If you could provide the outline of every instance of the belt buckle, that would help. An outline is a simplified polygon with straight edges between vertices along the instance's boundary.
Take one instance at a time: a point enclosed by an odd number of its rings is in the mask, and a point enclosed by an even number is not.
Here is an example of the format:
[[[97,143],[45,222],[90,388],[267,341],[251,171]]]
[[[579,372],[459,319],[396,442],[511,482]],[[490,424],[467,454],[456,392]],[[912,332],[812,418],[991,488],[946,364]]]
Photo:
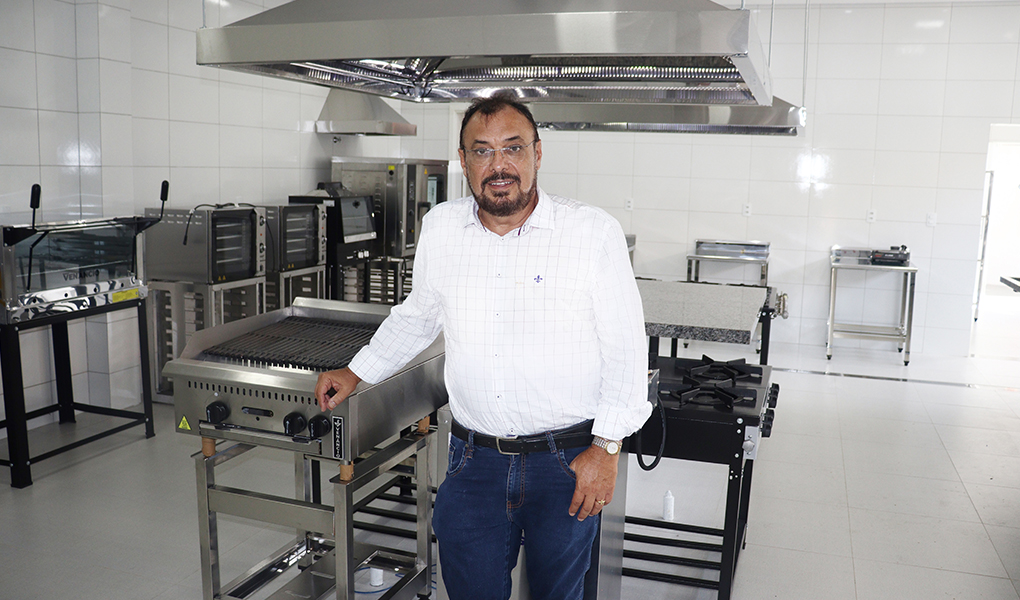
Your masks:
[[[520,454],[520,452],[507,452],[502,450],[500,443],[503,438],[499,437],[496,437],[496,448],[499,453],[504,455],[515,456]],[[516,441],[514,440],[508,440],[511,441]]]

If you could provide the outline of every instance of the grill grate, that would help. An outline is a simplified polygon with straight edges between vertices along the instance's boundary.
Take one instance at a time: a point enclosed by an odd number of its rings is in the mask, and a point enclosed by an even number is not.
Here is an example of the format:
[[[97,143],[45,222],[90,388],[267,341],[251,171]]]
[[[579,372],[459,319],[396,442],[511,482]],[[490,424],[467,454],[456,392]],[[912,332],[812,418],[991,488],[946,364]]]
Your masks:
[[[318,371],[331,370],[345,367],[362,346],[367,345],[378,325],[358,324],[303,317],[289,317],[281,321],[205,350],[204,354],[237,364],[243,364],[247,366],[303,368]]]

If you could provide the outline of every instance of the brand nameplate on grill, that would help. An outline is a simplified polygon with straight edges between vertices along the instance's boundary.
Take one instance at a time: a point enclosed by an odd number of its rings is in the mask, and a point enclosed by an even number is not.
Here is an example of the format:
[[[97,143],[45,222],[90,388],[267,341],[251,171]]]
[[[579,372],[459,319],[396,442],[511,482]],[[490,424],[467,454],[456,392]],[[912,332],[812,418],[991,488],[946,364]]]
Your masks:
[[[332,416],[333,434],[333,454],[335,459],[344,460],[343,444],[344,434],[344,420],[342,416]]]

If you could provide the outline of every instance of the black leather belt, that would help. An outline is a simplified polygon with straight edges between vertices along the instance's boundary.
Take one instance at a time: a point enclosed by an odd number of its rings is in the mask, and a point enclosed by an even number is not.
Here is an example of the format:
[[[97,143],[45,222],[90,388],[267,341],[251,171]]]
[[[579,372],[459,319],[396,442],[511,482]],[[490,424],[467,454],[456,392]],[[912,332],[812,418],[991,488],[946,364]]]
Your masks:
[[[495,449],[504,454],[523,454],[535,452],[549,452],[550,448],[546,434],[538,434],[521,437],[507,438],[496,437],[474,432],[473,443],[479,446]],[[591,432],[593,421],[585,421],[575,426],[550,432],[558,449],[567,449],[587,446],[592,443],[593,436]],[[452,435],[468,442],[470,431],[454,420],[452,424]]]

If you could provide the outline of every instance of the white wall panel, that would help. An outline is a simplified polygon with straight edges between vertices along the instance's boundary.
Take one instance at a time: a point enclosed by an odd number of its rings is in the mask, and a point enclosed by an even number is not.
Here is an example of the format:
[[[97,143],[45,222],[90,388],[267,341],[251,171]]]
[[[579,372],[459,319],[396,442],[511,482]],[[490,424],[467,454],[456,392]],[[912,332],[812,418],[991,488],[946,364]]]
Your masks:
[[[0,107],[0,123],[4,123],[0,130],[0,164],[9,166],[18,165],[39,165],[39,141],[38,114],[36,110]]]
[[[819,114],[809,114],[809,122],[813,132],[813,146],[817,148],[830,149],[830,148],[868,150],[875,148],[878,131],[878,119],[877,115]]]
[[[132,0],[131,9],[131,14],[133,19],[141,19],[152,23],[164,25],[168,25],[168,8],[171,3],[170,0]]]
[[[72,58],[76,57],[75,27],[76,29],[75,6],[58,0],[35,0],[35,51],[42,54]]]
[[[78,115],[72,112],[60,112],[45,110],[38,111],[40,155],[38,164],[52,166],[72,166],[76,167],[80,164],[79,155],[78,122]]]
[[[169,149],[169,122],[164,119],[146,119],[137,117],[132,119],[132,142],[133,164],[137,167],[169,167],[170,162]]]
[[[132,113],[134,117],[153,119],[160,119],[165,121],[169,119],[169,76],[165,71],[159,72],[132,68],[131,75]]]
[[[219,123],[219,83],[206,79],[170,74],[169,79],[169,118],[173,121],[184,121],[196,123]]]
[[[1008,118],[1012,113],[1012,95],[1015,85],[1013,81],[946,81],[944,116],[967,117],[994,117],[1000,119]]]
[[[31,52],[35,51],[34,10],[34,3],[20,0],[5,0],[0,6],[4,18],[0,19],[0,47]]]
[[[99,58],[121,62],[130,63],[131,59],[130,10],[114,7],[107,4],[99,4],[98,18],[99,34]]]
[[[809,186],[803,183],[755,181],[750,185],[748,200],[752,208],[752,215],[805,216],[809,214],[810,201]]]
[[[907,6],[887,5],[885,11],[883,33],[883,41],[887,44],[945,44],[949,43],[950,23],[952,15],[952,9],[948,6]]]
[[[878,78],[881,72],[882,44],[836,44],[822,43],[817,46],[818,58],[818,76],[820,80],[827,79],[866,79],[870,80]]]
[[[37,88],[36,57],[35,53],[0,47],[0,80],[10,83],[0,86],[0,107],[15,108],[34,108],[38,107],[36,88]]]
[[[41,185],[43,192],[42,208],[38,216],[38,221],[63,222],[82,218],[80,202],[80,166],[40,166],[40,175],[38,181]],[[28,203],[24,202],[23,206],[28,207]]]
[[[38,107],[43,110],[63,111],[73,113],[78,111],[77,74],[77,65],[75,60],[68,58],[37,54],[36,59],[38,90]]]
[[[1013,81],[1017,64],[1017,42],[1010,43],[956,43],[949,46],[948,63],[946,78],[950,80],[984,80]]]
[[[895,151],[931,151],[940,147],[943,119],[937,116],[893,116],[883,115],[878,117],[876,141],[875,146],[876,150]]]
[[[143,69],[165,73],[168,71],[169,49],[169,34],[167,26],[134,18],[131,21],[131,58],[132,66],[137,69]]]
[[[100,106],[99,110],[104,113],[114,113],[130,117],[132,107],[131,96],[132,91],[130,63],[110,60],[99,59],[99,82],[100,88],[99,92]]]
[[[745,179],[723,179],[691,178],[690,183],[690,197],[689,206],[692,211],[714,213],[741,214],[744,206],[749,200],[750,183]]]
[[[953,4],[950,43],[1016,43],[1020,34],[1020,6],[1012,3],[984,6],[969,6],[965,4]]]
[[[915,116],[942,116],[946,95],[946,82],[942,80],[891,80],[887,79],[880,82],[880,97],[878,111],[880,115]]]
[[[883,50],[881,77],[884,80],[898,81],[907,80],[940,80],[945,77],[948,59],[948,44],[926,43],[901,43],[886,45]]]
[[[683,177],[645,176],[635,178],[633,184],[633,196],[636,208],[687,211],[690,205],[691,181]],[[544,186],[544,181],[549,176],[544,173],[541,177]]]

